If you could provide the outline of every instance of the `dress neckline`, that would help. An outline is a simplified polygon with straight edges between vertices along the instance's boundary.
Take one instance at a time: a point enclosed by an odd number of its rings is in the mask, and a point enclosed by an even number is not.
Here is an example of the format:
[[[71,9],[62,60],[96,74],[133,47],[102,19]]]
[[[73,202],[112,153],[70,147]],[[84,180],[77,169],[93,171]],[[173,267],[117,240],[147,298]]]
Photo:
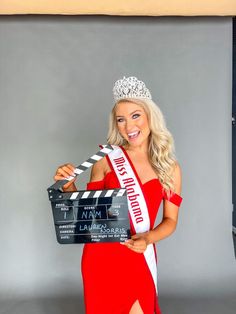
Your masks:
[[[158,178],[154,178],[152,179],[151,179],[147,181],[144,183],[141,182],[141,185],[144,186],[149,183],[153,181],[157,181],[159,184],[159,179]],[[104,177],[101,181],[105,180],[105,179],[107,176],[112,174],[113,173],[115,172],[112,170],[111,170],[107,172]]]
[[[157,178],[153,178],[143,183],[142,183],[138,174],[135,168],[133,163],[130,158],[127,152],[124,148],[125,147],[120,146],[120,147],[124,153],[130,164],[140,184],[143,186],[148,183],[152,181],[158,180],[157,181],[160,183],[159,179],[156,177]]]

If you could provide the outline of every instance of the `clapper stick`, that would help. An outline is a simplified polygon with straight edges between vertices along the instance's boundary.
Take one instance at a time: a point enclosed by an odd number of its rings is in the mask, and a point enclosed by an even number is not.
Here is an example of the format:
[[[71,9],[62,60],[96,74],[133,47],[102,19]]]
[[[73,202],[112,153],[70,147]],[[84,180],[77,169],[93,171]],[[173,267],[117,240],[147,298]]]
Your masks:
[[[59,180],[48,188],[48,192],[50,190],[58,190],[69,181],[70,181],[88,169],[99,160],[101,159],[112,151],[115,148],[111,145],[107,144],[108,145],[104,145],[102,149],[97,152],[97,153],[93,155],[81,164],[74,169],[75,176],[72,176],[64,180]]]

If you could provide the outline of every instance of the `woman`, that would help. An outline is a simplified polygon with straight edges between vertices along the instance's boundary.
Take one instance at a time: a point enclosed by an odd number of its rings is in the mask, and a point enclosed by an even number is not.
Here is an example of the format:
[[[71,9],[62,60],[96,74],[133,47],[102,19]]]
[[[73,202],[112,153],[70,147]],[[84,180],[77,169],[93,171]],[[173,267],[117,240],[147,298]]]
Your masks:
[[[92,168],[90,182],[87,186],[87,190],[100,189],[108,189],[124,187],[127,189],[132,238],[124,243],[106,243],[86,244],[83,251],[82,264],[82,271],[86,312],[88,314],[146,314],[161,313],[158,305],[156,275],[156,257],[154,244],[170,235],[176,228],[178,216],[178,209],[182,200],[180,195],[181,189],[181,172],[180,167],[175,158],[173,138],[167,129],[161,111],[151,99],[151,94],[143,82],[134,77],[124,78],[116,82],[113,89],[115,105],[111,113],[108,137],[108,143],[117,146],[114,151],[96,163]],[[74,165],[68,164],[58,168],[54,180],[61,180],[74,174]],[[154,228],[155,219],[162,199],[163,201],[163,218],[160,224]],[[64,191],[77,191],[73,179],[64,186]]]

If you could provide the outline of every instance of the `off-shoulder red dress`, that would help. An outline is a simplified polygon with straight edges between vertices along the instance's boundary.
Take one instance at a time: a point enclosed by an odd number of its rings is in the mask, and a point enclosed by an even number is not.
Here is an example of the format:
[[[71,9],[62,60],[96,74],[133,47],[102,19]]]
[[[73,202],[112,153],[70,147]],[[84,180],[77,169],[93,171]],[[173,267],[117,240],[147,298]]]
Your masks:
[[[135,301],[138,300],[142,309],[145,314],[161,313],[158,303],[155,286],[149,269],[143,254],[134,252],[119,243],[95,243],[93,244],[85,244],[82,257],[82,272],[84,291],[84,295],[86,314],[128,314]],[[153,179],[141,185],[148,209],[150,218],[150,228],[153,229],[156,216],[160,205],[163,199],[167,197],[162,192],[162,186],[158,179]],[[119,182],[113,169],[105,175],[104,180],[88,183],[87,190],[120,188]],[[179,206],[183,198],[175,193],[169,201]]]

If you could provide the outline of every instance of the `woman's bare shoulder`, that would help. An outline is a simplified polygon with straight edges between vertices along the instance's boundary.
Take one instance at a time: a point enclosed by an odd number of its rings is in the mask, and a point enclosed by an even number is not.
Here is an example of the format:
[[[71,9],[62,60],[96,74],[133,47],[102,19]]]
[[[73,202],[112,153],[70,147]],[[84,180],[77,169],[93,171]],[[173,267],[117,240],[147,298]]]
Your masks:
[[[176,159],[174,169],[174,175],[177,176],[181,176],[181,168],[179,163]]]
[[[110,170],[106,157],[103,157],[103,158],[96,162],[92,167],[90,179],[90,182],[103,180],[103,179],[108,171]]]
[[[178,162],[179,161],[175,161],[175,165],[173,173],[173,178],[176,191],[176,192],[180,194],[181,190],[182,177],[181,168]]]

